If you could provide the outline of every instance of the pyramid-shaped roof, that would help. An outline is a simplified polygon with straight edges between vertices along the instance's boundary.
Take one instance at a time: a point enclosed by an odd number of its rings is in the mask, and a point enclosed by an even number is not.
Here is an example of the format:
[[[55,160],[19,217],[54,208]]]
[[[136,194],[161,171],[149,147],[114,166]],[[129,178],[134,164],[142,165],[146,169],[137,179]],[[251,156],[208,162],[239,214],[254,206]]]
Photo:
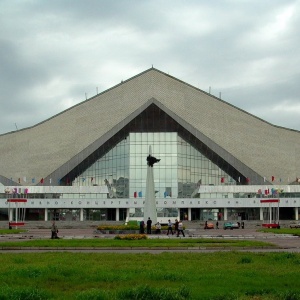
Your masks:
[[[228,163],[240,174],[251,179],[256,183],[261,183],[265,176],[269,182],[272,176],[282,179],[282,185],[294,180],[300,173],[300,132],[272,125],[222,100],[156,69],[151,68],[117,85],[34,126],[15,132],[0,135],[0,183],[2,178],[51,178],[55,173],[57,178],[65,176],[68,171],[80,163],[119,132],[135,118],[148,108],[154,105],[169,116],[194,137]]]

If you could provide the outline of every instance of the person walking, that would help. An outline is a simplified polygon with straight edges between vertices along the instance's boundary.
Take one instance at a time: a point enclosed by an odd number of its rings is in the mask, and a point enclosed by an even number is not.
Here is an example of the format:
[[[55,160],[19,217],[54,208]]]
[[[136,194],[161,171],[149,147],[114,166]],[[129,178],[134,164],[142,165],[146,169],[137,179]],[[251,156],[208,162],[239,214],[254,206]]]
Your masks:
[[[151,234],[151,230],[152,220],[151,221],[150,217],[148,217],[147,224],[147,234]]]
[[[207,229],[207,223],[209,222],[205,221],[205,224],[204,229]]]
[[[177,236],[178,238],[181,232],[184,238],[185,236],[183,229],[183,224],[181,220],[180,220],[178,224],[178,231]]]
[[[219,229],[219,224],[217,220],[216,225],[216,229]]]
[[[177,234],[178,232],[178,225],[179,223],[177,219],[175,219],[174,229],[174,233]]]
[[[145,224],[143,220],[139,222],[141,223],[138,225],[140,225],[140,229],[139,232],[140,230],[140,234],[144,234],[144,230]]]
[[[57,232],[58,234],[58,229],[55,223],[55,221],[52,222],[51,231],[51,239],[58,239]]]
[[[161,232],[161,225],[158,221],[155,225],[156,229],[156,234],[160,234]]]
[[[170,231],[173,236],[173,232],[172,225],[173,225],[170,219],[168,221],[168,226],[167,235],[169,235]]]

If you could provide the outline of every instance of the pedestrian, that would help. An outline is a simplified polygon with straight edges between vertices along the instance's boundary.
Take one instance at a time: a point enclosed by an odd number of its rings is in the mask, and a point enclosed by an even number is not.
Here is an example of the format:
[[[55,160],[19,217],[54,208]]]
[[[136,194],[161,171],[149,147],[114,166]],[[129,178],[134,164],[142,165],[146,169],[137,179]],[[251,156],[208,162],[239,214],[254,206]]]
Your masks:
[[[151,234],[151,230],[152,220],[151,221],[150,217],[148,217],[147,224],[147,234]]]
[[[58,234],[57,236],[58,230],[58,229],[55,223],[55,221],[53,221],[51,228],[51,239],[58,239]]]
[[[178,224],[178,231],[177,236],[178,238],[181,232],[184,238],[185,236],[183,229],[183,224],[181,220],[180,220]]]
[[[216,225],[216,229],[219,229],[219,224],[217,220]]]
[[[172,224],[173,225],[170,219],[168,221],[168,226],[167,235],[169,235],[170,231],[173,236]]]
[[[175,232],[173,233],[177,234],[178,232],[178,225],[179,223],[177,219],[175,219],[174,230]]]
[[[204,229],[207,229],[207,221],[205,221],[205,224]]]
[[[143,220],[139,222],[141,223],[139,224],[140,226],[140,231],[139,229],[140,234],[144,234],[144,232],[145,224]]]
[[[160,234],[161,232],[161,225],[158,221],[155,225],[156,229],[156,234]]]

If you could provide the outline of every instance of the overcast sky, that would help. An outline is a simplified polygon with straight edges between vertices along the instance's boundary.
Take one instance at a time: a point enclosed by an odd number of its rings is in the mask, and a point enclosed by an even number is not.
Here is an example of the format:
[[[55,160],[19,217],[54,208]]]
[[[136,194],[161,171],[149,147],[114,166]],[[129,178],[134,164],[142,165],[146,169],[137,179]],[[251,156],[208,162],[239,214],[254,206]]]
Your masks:
[[[30,0],[26,1],[0,0],[0,134],[34,125],[88,98],[109,88],[146,70],[152,66],[177,78],[208,92],[210,86],[212,94],[273,124],[300,131],[300,0],[216,0],[208,1],[148,0],[122,1]]]

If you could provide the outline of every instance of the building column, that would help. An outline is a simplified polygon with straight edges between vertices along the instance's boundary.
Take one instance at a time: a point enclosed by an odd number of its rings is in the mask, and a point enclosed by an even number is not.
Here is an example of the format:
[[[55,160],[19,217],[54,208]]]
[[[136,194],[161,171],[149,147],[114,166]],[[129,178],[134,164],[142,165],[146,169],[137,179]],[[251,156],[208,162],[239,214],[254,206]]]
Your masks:
[[[80,221],[83,221],[83,208],[80,208]]]
[[[228,212],[227,208],[224,208],[224,221],[227,221],[228,217]]]
[[[130,213],[129,215],[130,210],[128,207],[126,210],[126,219],[125,220],[126,226],[129,220],[129,217]]]
[[[299,218],[299,211],[298,207],[295,207],[295,220],[297,220],[298,222]]]
[[[191,208],[188,208],[188,221],[191,221],[192,218],[191,213]]]
[[[9,210],[9,221],[13,221],[13,210],[11,207]]]
[[[260,220],[263,221],[263,209],[261,206],[260,211]]]
[[[119,208],[116,208],[116,221],[119,221]]]
[[[44,220],[47,221],[48,221],[48,208],[45,208],[44,213]]]

